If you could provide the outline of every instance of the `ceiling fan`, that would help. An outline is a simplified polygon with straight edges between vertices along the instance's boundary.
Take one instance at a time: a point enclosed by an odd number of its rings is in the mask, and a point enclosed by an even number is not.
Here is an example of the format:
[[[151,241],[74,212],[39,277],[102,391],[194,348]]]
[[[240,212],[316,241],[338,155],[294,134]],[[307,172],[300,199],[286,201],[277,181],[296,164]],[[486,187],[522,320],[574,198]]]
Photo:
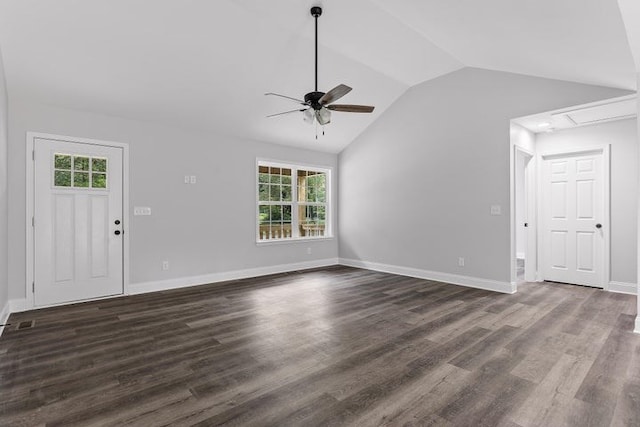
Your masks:
[[[330,123],[331,117],[331,111],[362,113],[370,113],[374,110],[373,106],[356,105],[348,104],[332,104],[336,101],[351,91],[352,88],[343,84],[337,86],[326,93],[318,91],[318,19],[322,12],[322,7],[315,6],[310,9],[311,14],[315,19],[315,90],[304,95],[304,100],[270,92],[264,95],[276,96],[297,102],[304,107],[267,116],[272,117],[299,112],[303,112],[303,119],[307,122],[311,124],[315,121],[322,126]]]

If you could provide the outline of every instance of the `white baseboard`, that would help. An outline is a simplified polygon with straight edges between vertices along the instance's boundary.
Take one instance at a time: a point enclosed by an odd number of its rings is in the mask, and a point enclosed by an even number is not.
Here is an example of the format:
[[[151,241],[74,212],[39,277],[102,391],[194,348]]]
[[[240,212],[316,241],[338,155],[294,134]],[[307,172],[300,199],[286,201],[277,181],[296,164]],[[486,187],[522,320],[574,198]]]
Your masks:
[[[518,259],[522,259],[524,260],[526,255],[525,255],[524,251],[523,253],[516,253],[516,258]]]
[[[7,321],[11,312],[10,305],[10,301],[7,301],[7,302],[0,312],[0,325],[4,325]],[[4,328],[4,326],[0,326],[0,336],[2,335]]]
[[[635,326],[634,332],[640,334],[640,315],[639,315],[636,317]]]
[[[633,283],[622,282],[610,281],[608,291],[613,292],[634,295],[638,295],[637,284]]]
[[[195,276],[170,279],[166,280],[135,283],[130,284],[127,294],[131,295],[166,290],[174,289],[207,284],[225,281],[242,279],[261,276],[314,268],[324,267],[339,264],[339,260],[336,258],[325,259],[299,263],[285,264],[224,272]]]
[[[340,258],[340,264],[355,267],[395,274],[448,283],[498,292],[512,294],[516,292],[517,286],[515,283],[505,282],[447,273],[431,271],[407,267],[350,259]]]

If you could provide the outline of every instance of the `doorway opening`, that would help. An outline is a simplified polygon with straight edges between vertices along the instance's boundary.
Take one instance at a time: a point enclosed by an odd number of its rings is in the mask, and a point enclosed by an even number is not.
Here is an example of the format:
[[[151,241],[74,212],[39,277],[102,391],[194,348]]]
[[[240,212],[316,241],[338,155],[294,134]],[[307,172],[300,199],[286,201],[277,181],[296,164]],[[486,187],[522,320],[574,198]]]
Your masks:
[[[623,196],[611,202],[610,179],[610,167],[623,167],[616,172],[617,185],[626,188],[636,182],[621,182],[624,175],[631,176],[637,173],[638,163],[621,165],[623,157],[636,159],[637,142],[634,134],[637,105],[634,95],[513,119],[510,126],[511,196],[511,281],[515,286],[534,281],[549,281],[601,287],[606,290],[624,292],[636,281],[631,268],[629,272],[618,270],[618,276],[629,276],[628,283],[612,282],[611,265],[611,212],[629,212],[621,208]],[[625,220],[616,224],[618,230],[630,225],[625,215],[617,215]],[[611,164],[610,150],[616,150],[616,162]],[[628,247],[635,249],[635,242]]]
[[[529,231],[534,229],[534,212],[529,212],[529,207],[533,208],[535,205],[535,200],[529,200],[535,186],[533,180],[533,169],[534,171],[533,153],[516,146],[515,155],[515,204],[516,228],[515,232],[516,248],[516,280],[518,284],[528,281],[535,281],[535,276],[531,278],[533,270],[532,257],[535,252],[535,235],[530,235]],[[534,244],[529,248],[530,239]]]

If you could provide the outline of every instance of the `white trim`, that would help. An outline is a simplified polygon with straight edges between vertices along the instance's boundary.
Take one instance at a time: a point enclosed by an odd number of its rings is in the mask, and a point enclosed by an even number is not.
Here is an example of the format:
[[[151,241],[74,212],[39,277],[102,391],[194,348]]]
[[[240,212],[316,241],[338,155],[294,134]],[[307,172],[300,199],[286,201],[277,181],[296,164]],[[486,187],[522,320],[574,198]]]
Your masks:
[[[604,241],[603,255],[604,257],[604,270],[602,274],[602,289],[609,291],[610,276],[611,250],[610,242],[611,236],[611,221],[610,217],[611,201],[611,169],[610,156],[611,144],[599,144],[585,147],[579,147],[563,150],[551,150],[547,152],[538,153],[537,158],[537,164],[541,166],[537,168],[538,180],[538,188],[542,188],[543,173],[542,169],[543,161],[550,157],[598,153],[602,153],[603,175],[604,182],[603,187],[603,196],[605,205],[604,214],[604,218],[600,221],[603,225]],[[538,244],[538,260],[540,260],[537,277],[539,281],[544,281],[543,273],[542,260],[544,260],[543,248],[543,244]],[[537,217],[542,219],[542,203],[537,203]],[[537,229],[537,241],[542,242],[542,233],[543,225]]]
[[[510,172],[510,268],[511,283],[525,283],[517,280],[517,258],[525,258],[525,280],[530,275],[537,277],[537,251],[528,254],[516,253],[517,249],[516,234],[517,236],[516,199],[516,190],[517,157],[519,152],[530,158],[527,170],[528,172],[524,178],[526,182],[527,193],[527,210],[526,215],[529,226],[527,245],[526,251],[530,251],[531,246],[536,247],[537,242],[529,242],[530,236],[536,236],[536,202],[537,183],[535,178],[536,164],[536,158],[535,153],[516,144],[511,139]]]
[[[195,286],[240,279],[251,278],[267,275],[330,266],[339,264],[338,258],[328,258],[319,260],[254,268],[216,273],[196,276],[177,278],[165,280],[136,283],[130,285],[129,292],[132,295]]]
[[[0,312],[0,325],[4,325],[7,321],[12,311],[11,310],[10,305],[10,301],[7,301],[5,305]],[[5,327],[6,326],[0,326],[0,336],[1,336]]]
[[[26,215],[25,219],[26,237],[26,274],[24,307],[20,310],[12,310],[12,312],[28,310],[35,308],[32,286],[34,279],[34,237],[32,223],[32,219],[35,215],[34,210],[35,185],[34,176],[34,163],[32,155],[35,148],[34,142],[36,138],[105,146],[115,147],[123,149],[123,190],[122,199],[123,219],[123,243],[123,295],[127,294],[129,289],[130,265],[130,245],[131,223],[129,204],[129,145],[125,143],[59,135],[35,132],[26,132]]]
[[[610,281],[608,287],[608,291],[612,292],[625,294],[634,295],[634,296],[638,294],[637,285],[634,283]]]
[[[334,240],[336,237],[300,237],[296,238],[272,239],[266,241],[262,241],[256,242],[256,246],[265,246],[282,244],[293,243],[307,243],[317,241],[321,241]]]
[[[385,264],[352,259],[340,258],[338,262],[342,265],[360,268],[423,279],[432,280],[469,287],[510,294],[516,293],[517,288],[515,282],[511,283],[454,274],[424,270],[408,267]]]
[[[640,334],[640,315],[639,315],[636,317],[635,326],[634,332]]]

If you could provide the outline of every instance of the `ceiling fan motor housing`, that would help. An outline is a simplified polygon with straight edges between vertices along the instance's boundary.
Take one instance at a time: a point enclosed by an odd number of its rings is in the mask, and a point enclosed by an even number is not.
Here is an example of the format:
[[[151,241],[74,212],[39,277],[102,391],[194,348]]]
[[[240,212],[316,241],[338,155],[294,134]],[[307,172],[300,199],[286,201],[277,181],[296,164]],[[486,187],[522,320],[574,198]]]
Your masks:
[[[324,92],[314,91],[315,92],[310,92],[305,95],[304,98],[305,102],[309,105],[315,110],[319,110],[322,106],[319,101],[325,94]]]
[[[313,6],[310,11],[312,16],[314,17],[318,17],[321,16],[322,12],[322,8],[317,6]]]

